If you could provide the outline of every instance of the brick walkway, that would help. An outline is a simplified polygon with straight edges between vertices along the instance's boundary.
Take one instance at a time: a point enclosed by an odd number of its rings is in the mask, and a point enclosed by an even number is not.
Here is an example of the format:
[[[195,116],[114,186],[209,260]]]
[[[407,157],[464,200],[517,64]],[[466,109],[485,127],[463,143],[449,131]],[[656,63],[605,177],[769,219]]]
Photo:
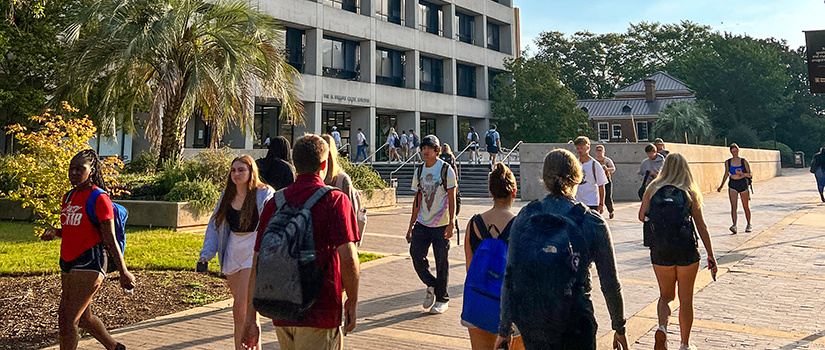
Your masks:
[[[730,226],[729,207],[726,193],[709,193],[705,199],[705,214],[721,266],[717,282],[712,282],[706,269],[701,271],[696,284],[695,315],[692,342],[700,349],[740,348],[763,349],[825,349],[825,270],[825,204],[819,204],[813,177],[805,170],[785,170],[785,176],[756,184],[752,203],[754,232],[732,236],[726,228]],[[408,220],[410,200],[401,199],[399,208],[370,213],[363,250],[381,253],[389,256],[363,265],[357,330],[345,338],[345,347],[349,349],[469,349],[467,331],[459,323],[464,265],[463,246],[453,246],[451,253],[450,309],[446,314],[435,316],[422,313],[423,286],[418,280],[407,257],[408,247],[400,230]],[[656,304],[658,292],[647,249],[641,245],[641,226],[637,219],[638,203],[619,203],[615,219],[610,221],[624,292],[629,337],[633,348],[651,349],[656,325]],[[114,337],[133,349],[232,349],[231,301],[224,301],[113,331]],[[610,349],[609,321],[603,299],[597,287],[593,296],[599,325],[600,349]],[[467,199],[459,217],[463,225],[471,214],[483,211],[490,201]],[[272,325],[263,325],[264,349],[278,349]],[[669,328],[670,348],[678,348],[678,320],[674,318]],[[80,343],[80,349],[98,349],[103,348],[91,338]],[[742,213],[740,208],[740,230],[744,229]]]

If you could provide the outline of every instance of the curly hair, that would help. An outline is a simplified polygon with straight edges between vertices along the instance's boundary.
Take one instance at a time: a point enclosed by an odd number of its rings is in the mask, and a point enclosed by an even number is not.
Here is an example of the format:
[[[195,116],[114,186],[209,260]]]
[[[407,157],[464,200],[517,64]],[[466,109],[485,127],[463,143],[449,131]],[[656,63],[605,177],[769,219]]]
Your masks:
[[[102,164],[97,153],[92,149],[86,149],[78,152],[72,159],[72,161],[79,158],[84,160],[86,164],[89,164],[90,170],[89,179],[91,184],[95,185],[100,188],[107,192],[109,191],[108,187],[106,186],[102,172]]]

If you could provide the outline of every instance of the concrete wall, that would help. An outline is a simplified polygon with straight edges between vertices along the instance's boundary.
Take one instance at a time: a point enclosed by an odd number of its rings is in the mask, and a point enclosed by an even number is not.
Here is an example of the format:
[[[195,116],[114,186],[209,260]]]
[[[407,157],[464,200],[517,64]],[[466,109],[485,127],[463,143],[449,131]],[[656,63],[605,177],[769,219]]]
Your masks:
[[[715,191],[719,185],[724,174],[724,161],[730,157],[729,149],[725,147],[667,143],[666,150],[684,155],[688,161],[695,180],[703,192]],[[605,145],[606,156],[612,158],[618,170],[613,174],[614,188],[613,199],[619,201],[638,201],[637,191],[642,182],[637,175],[640,164],[646,157],[644,150],[646,143],[632,143],[616,144],[606,143]],[[550,151],[557,148],[564,148],[576,153],[573,144],[524,144],[520,147],[521,169],[521,200],[530,200],[542,198],[548,194],[540,181],[544,157]],[[781,175],[780,155],[778,151],[749,149],[742,148],[739,154],[750,162],[755,182],[763,181]],[[591,150],[591,155],[595,154],[595,150]]]

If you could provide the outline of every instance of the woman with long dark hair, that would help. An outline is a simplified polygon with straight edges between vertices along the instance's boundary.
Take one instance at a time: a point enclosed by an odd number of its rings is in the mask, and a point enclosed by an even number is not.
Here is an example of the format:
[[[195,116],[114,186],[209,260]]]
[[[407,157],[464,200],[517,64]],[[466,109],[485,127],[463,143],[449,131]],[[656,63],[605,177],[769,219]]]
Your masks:
[[[224,191],[210,219],[204,238],[203,248],[200,253],[199,263],[206,263],[217,254],[222,272],[226,275],[228,284],[234,299],[233,307],[235,350],[243,349],[241,338],[247,312],[256,312],[252,310],[247,310],[247,301],[249,281],[251,271],[256,235],[250,233],[256,232],[264,205],[274,194],[274,190],[259,180],[258,168],[254,160],[249,155],[242,155],[233,160]]]
[[[257,160],[256,163],[260,173],[260,179],[264,182],[272,187],[277,191],[290,185],[294,182],[295,178],[294,171],[291,164],[291,149],[289,141],[284,136],[278,136],[270,140],[266,157]]]
[[[64,195],[62,202],[61,219],[61,229],[49,227],[40,238],[46,242],[60,236],[61,240],[60,260],[62,292],[58,311],[59,337],[60,349],[76,349],[79,338],[77,328],[80,327],[89,333],[108,349],[125,350],[125,346],[115,341],[99,318],[92,314],[90,305],[93,297],[101,285],[106,275],[108,264],[116,264],[119,271],[119,281],[124,290],[134,289],[135,278],[128,270],[115,237],[114,212],[112,202],[106,193],[99,194],[95,201],[93,210],[87,211],[87,202],[94,191],[98,189],[108,191],[102,176],[102,165],[96,152],[90,149],[79,152],[72,158],[68,173],[73,189]],[[96,227],[88,216],[91,211],[100,225]],[[110,256],[116,261],[109,261]]]

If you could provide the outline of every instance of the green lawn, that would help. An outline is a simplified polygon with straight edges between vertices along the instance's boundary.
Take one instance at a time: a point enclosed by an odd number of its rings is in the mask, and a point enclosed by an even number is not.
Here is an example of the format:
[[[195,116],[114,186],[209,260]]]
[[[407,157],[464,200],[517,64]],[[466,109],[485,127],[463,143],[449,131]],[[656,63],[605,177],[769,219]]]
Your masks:
[[[201,234],[181,233],[166,229],[127,228],[126,263],[131,269],[150,270],[193,270],[204,238]],[[60,272],[58,267],[60,239],[45,243],[33,234],[33,223],[0,221],[0,275],[33,275]],[[362,263],[382,257],[374,254],[359,254],[359,259]],[[219,272],[219,267],[216,259],[210,263],[210,271]]]

